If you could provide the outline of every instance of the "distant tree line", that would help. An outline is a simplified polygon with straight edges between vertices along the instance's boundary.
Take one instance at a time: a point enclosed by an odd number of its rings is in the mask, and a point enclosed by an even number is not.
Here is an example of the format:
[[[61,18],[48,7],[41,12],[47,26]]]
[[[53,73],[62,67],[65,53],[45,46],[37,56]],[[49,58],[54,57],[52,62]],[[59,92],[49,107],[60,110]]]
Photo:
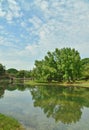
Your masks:
[[[6,76],[7,74],[7,78],[9,76],[20,78],[31,78],[35,80],[44,82],[45,81],[50,82],[55,81],[60,82],[65,81],[70,82],[74,82],[76,80],[85,79],[83,80],[88,80],[89,78],[89,58],[87,58],[81,59],[79,52],[77,50],[69,48],[64,48],[60,49],[56,48],[55,51],[51,52],[49,51],[45,57],[41,60],[40,61],[38,60],[35,61],[35,66],[32,70],[26,71],[28,70],[18,70],[14,68],[11,68],[7,70],[4,68],[6,67],[1,64],[0,65],[0,77]]]

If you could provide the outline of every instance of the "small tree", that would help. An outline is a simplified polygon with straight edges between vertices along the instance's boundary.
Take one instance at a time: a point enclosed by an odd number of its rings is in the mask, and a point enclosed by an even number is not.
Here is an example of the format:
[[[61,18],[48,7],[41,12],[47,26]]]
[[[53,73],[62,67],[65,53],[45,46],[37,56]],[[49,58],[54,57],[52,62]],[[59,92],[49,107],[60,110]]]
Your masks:
[[[20,70],[19,72],[18,70],[17,77],[20,78],[24,78],[25,76],[25,71],[24,70]]]
[[[7,72],[9,75],[16,76],[18,72],[18,70],[13,68],[11,68],[7,70]]]
[[[0,66],[0,77],[4,75],[5,73],[5,65],[4,67],[1,63]]]

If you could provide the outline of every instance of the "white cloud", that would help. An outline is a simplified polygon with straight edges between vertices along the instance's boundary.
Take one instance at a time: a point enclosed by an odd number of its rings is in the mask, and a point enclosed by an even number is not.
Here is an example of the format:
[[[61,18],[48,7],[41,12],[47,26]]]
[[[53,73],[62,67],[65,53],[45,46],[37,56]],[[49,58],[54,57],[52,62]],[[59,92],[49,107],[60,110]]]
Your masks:
[[[0,46],[12,47],[16,47],[16,45],[14,44],[12,44],[11,40],[13,39],[9,39],[6,37],[0,36]]]
[[[42,24],[42,21],[39,17],[35,16],[31,18],[29,18],[29,22],[33,24],[35,29],[39,29]]]
[[[31,11],[33,4],[31,4],[35,1],[33,0],[34,1],[24,0],[17,0],[19,1],[21,6],[23,10],[27,11]]]
[[[41,1],[40,4],[41,9],[43,10],[47,10],[48,8],[48,2],[46,1]]]
[[[46,20],[46,22],[42,24],[40,23],[37,24],[37,20],[34,20],[32,19],[34,26],[33,30],[36,30],[36,34],[38,34],[39,38],[39,48],[46,51],[48,50],[52,50],[57,47],[61,48],[62,47],[67,46],[72,47],[76,47],[76,49],[81,50],[83,49],[79,49],[79,46],[84,46],[84,44],[89,44],[88,33],[89,35],[89,4],[83,1],[67,0],[69,1],[62,0],[61,2],[57,0],[55,1],[51,1],[52,4],[50,4],[50,1],[37,0],[36,2],[35,0],[35,4],[41,8],[44,13],[43,15]],[[42,3],[46,3],[43,5],[46,7],[42,7]],[[81,53],[84,53],[84,51],[81,51]],[[44,53],[44,52],[45,51],[41,52]],[[78,47],[77,45],[78,43]]]
[[[14,35],[11,39],[13,40],[8,40],[7,38],[1,39],[0,45],[4,44],[6,46],[14,46],[17,41],[18,45],[17,46],[21,49],[15,50],[10,51],[9,55],[8,53],[9,60],[8,65],[11,64],[17,66],[19,65],[21,68],[21,64],[25,67],[29,65],[29,67],[33,65],[34,61],[37,59],[39,60],[45,56],[47,51],[52,51],[56,48],[68,47],[72,47],[76,49],[78,49],[81,54],[82,57],[86,56],[89,57],[88,49],[89,47],[89,3],[84,1],[85,0],[54,0],[34,0],[30,3],[29,1],[27,2],[24,0],[21,1],[23,7],[19,5],[17,1],[15,0],[8,0],[9,8],[10,9],[4,10],[3,10],[1,5],[0,12],[0,16],[6,18],[8,22],[14,21],[13,20],[13,18],[18,18],[18,20],[19,21],[20,20],[20,25],[21,29],[20,34],[21,38],[25,40],[21,41],[21,39],[15,39]],[[27,10],[26,15],[24,11],[23,18],[23,19],[19,19],[20,18],[22,17],[21,9],[23,9],[24,8],[26,12]],[[25,46],[22,49],[19,47],[23,45]],[[11,61],[10,63],[10,58],[12,59],[13,63]],[[9,39],[10,38],[8,34],[7,34]],[[13,59],[11,58],[14,57]]]
[[[4,17],[5,16],[5,12],[1,10],[3,9],[0,8],[0,17]]]
[[[11,1],[13,0],[8,0],[9,6],[9,11],[11,11],[7,13],[9,14],[10,13],[12,12],[12,18],[15,17],[17,18],[21,16],[20,10],[21,10],[19,6],[16,2],[15,0]]]
[[[26,49],[27,52],[28,50],[30,54],[34,56],[35,54],[36,56],[37,52],[36,50],[39,50],[39,46],[35,44],[30,45],[26,46],[25,50]]]
[[[19,5],[18,4],[15,0],[7,0],[7,2],[8,2],[6,7],[3,9],[3,1],[1,1],[0,6],[0,17],[2,17],[6,18],[7,22],[10,22],[8,23],[12,22],[13,18],[18,18],[22,16],[21,10]]]
[[[26,27],[26,23],[22,21],[21,24],[22,27]]]

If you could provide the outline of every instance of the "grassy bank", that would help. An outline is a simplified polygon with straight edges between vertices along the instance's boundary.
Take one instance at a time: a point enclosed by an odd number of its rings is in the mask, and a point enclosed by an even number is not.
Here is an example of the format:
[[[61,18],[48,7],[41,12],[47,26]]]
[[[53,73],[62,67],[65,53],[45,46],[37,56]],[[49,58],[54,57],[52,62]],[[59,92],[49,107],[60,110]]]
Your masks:
[[[72,86],[85,87],[89,87],[89,80],[87,81],[77,81],[73,83],[67,83],[65,82],[61,83],[57,82],[53,82],[47,83],[49,82],[44,82],[30,81],[26,81],[25,84],[33,86],[41,86],[48,85],[52,86],[50,85],[57,86]]]
[[[2,114],[0,114],[0,130],[25,130],[19,123],[18,121],[10,117],[8,117]]]

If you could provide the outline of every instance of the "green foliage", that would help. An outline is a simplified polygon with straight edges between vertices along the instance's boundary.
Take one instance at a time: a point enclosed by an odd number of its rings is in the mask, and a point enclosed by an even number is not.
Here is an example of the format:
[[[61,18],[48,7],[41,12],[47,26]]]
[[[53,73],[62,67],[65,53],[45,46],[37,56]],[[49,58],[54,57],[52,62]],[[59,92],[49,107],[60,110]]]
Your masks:
[[[0,77],[4,75],[5,73],[5,65],[4,67],[1,63],[0,66]]]
[[[25,71],[24,70],[20,70],[19,72],[18,70],[17,77],[20,78],[24,78],[25,76]]]
[[[79,51],[74,50],[76,49],[66,48],[64,48],[60,50],[60,60],[59,58],[60,63],[57,65],[59,66],[61,71],[62,71],[63,77],[63,79],[69,81],[70,82],[71,81],[75,81],[75,79],[78,79],[80,75],[80,71],[81,65],[80,60],[80,56],[78,52]]]
[[[39,79],[43,78],[43,70],[42,72],[43,68],[42,70],[44,62],[43,60],[41,61],[37,61],[36,59],[35,63],[36,69],[34,69],[35,75],[36,78]]]
[[[85,58],[81,60],[81,64],[84,65],[89,64],[89,58]]]
[[[85,78],[88,79],[89,79],[89,65],[88,63],[85,67],[83,72],[85,73],[83,73]]]
[[[18,72],[18,70],[13,68],[11,68],[7,70],[7,73],[11,75],[16,76]]]
[[[19,71],[18,72],[16,75],[17,78],[25,78],[23,77],[27,78],[31,78],[31,71],[21,70]]]
[[[35,61],[35,75],[37,79],[45,81],[44,80],[51,82],[52,80],[59,81],[66,81],[71,82],[69,81],[74,81],[80,77],[81,73],[80,74],[81,70],[81,59],[79,53],[79,52],[74,49],[68,48],[58,49],[58,48],[53,52],[48,52],[47,54],[42,61]]]
[[[82,68],[82,79],[88,80],[89,78],[89,58],[85,58],[81,60]]]

